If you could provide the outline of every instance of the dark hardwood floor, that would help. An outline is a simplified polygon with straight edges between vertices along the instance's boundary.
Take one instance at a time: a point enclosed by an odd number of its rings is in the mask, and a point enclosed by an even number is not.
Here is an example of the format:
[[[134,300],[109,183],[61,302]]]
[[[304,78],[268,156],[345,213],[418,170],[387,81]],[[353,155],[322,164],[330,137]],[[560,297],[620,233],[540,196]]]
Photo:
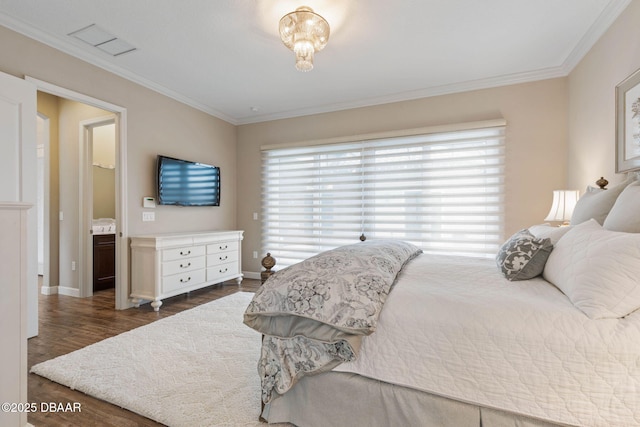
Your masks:
[[[39,295],[39,335],[28,340],[28,368],[36,364],[73,351],[107,338],[239,291],[254,292],[260,285],[260,280],[244,279],[241,286],[236,285],[235,280],[216,285],[164,300],[159,312],[154,312],[149,304],[126,310],[114,310],[115,293],[113,289],[96,292],[92,298],[78,298],[60,295]],[[28,414],[28,422],[37,427],[78,426],[116,426],[120,427],[147,426],[162,426],[160,424],[122,408],[94,398],[30,373],[28,377],[28,401],[36,404],[39,409],[42,403],[71,404],[80,403],[81,412],[36,412]]]

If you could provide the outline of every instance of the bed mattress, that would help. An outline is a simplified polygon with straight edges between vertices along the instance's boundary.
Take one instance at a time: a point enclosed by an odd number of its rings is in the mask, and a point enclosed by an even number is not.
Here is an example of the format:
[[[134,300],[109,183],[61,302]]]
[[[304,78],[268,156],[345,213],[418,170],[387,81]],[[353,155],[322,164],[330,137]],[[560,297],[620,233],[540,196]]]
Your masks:
[[[381,314],[376,332],[364,338],[357,360],[339,365],[334,371],[348,372],[482,406],[521,414],[548,421],[580,426],[640,426],[640,312],[634,312],[625,318],[592,320],[579,310],[555,287],[541,278],[513,283],[503,278],[492,260],[475,260],[467,258],[442,257],[423,254],[407,264],[400,274]]]

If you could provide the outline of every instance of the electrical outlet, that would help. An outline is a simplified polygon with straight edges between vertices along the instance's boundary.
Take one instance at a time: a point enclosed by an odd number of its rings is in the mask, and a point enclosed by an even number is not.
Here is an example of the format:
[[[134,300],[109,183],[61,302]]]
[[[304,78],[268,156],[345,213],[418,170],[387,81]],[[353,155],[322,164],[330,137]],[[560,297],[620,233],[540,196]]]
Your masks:
[[[253,212],[253,220],[258,220],[258,214],[257,212]]]
[[[75,271],[76,269],[76,262],[74,261],[71,262],[71,267],[72,271]]]
[[[256,259],[258,258],[258,253],[257,251],[253,251],[253,258]]]
[[[151,221],[155,221],[155,212],[143,212],[142,215],[142,221],[145,222]]]

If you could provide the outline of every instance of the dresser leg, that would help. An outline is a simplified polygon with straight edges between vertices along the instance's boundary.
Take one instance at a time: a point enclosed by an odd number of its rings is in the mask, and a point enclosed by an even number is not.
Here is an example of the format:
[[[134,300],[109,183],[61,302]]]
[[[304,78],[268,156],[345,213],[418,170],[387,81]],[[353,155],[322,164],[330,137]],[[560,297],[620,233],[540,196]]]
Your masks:
[[[240,277],[238,277],[235,279],[238,286],[240,286],[242,282],[243,278],[241,275]]]
[[[154,308],[154,311],[158,312],[161,305],[162,305],[162,301],[158,300],[154,300],[150,305]]]

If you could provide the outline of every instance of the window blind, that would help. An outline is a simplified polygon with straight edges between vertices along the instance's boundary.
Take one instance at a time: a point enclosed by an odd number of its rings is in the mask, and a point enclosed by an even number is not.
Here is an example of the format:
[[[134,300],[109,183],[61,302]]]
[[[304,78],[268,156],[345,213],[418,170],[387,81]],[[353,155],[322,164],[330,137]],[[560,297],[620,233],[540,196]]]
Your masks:
[[[505,125],[460,130],[358,140],[348,142],[267,148],[262,151],[262,249],[275,257],[280,268],[293,264],[325,250],[357,242],[362,234],[368,239],[394,238],[408,241],[422,248],[426,253],[484,257],[494,257],[503,239],[504,201],[504,142]]]

